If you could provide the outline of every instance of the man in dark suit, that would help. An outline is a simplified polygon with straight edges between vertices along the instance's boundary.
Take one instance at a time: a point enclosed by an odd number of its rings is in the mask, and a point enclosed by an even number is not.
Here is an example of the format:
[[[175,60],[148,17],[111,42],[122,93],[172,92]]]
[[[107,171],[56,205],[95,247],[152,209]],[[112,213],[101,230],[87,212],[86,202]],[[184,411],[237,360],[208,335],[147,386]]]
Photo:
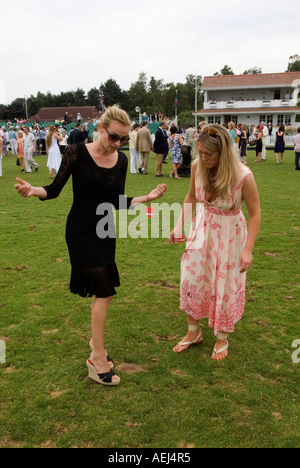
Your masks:
[[[156,177],[161,177],[163,176],[162,172],[162,168],[163,158],[164,154],[168,153],[169,147],[168,142],[168,138],[166,132],[166,131],[168,127],[165,121],[161,121],[160,125],[155,134],[154,151],[156,154],[156,163],[155,167]]]
[[[85,141],[85,137],[83,133],[81,124],[79,122],[76,124],[76,128],[70,132],[70,144],[75,144],[80,143]]]

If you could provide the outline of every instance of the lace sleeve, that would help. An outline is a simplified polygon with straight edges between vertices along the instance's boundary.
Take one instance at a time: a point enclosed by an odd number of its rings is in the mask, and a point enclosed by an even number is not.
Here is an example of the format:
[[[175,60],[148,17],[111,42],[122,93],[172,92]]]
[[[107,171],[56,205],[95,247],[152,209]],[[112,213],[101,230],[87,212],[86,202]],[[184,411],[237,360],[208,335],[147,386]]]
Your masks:
[[[128,160],[124,153],[123,154],[123,162],[121,170],[119,174],[119,188],[118,193],[116,193],[112,194],[111,198],[111,202],[114,206],[116,210],[125,209],[129,209],[131,206],[131,202],[133,198],[124,195],[125,191],[125,187],[126,179],[127,174]]]
[[[47,193],[47,197],[46,200],[54,199],[58,197],[65,185],[69,179],[72,173],[75,162],[76,164],[77,152],[76,145],[73,145],[68,148],[63,157],[60,168],[52,184],[47,186],[43,187]]]

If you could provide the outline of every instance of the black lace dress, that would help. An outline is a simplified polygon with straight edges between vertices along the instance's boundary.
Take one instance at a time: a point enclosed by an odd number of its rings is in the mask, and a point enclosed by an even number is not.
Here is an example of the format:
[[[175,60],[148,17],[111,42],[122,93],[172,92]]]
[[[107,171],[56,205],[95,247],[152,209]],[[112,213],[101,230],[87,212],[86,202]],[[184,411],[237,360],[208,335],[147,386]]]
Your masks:
[[[115,261],[116,240],[115,229],[107,228],[107,238],[103,234],[102,228],[100,238],[97,232],[97,226],[102,219],[104,224],[108,217],[112,218],[112,205],[117,209],[130,207],[132,199],[124,196],[125,182],[127,173],[128,159],[124,153],[118,151],[118,160],[115,166],[110,169],[99,167],[93,159],[87,149],[84,143],[70,146],[63,157],[60,169],[55,179],[51,185],[44,187],[47,193],[47,200],[57,198],[71,175],[73,184],[73,204],[67,220],[66,237],[72,269],[70,284],[70,291],[83,297],[109,297],[116,294],[115,287],[120,286],[119,274]],[[97,215],[97,210],[102,213]]]

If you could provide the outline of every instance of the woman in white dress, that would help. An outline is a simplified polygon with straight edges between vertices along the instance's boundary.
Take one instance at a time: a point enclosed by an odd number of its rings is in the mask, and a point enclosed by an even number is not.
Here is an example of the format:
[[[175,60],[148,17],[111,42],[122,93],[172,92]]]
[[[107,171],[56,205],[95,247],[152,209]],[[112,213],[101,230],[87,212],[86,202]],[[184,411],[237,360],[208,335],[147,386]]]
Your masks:
[[[50,126],[49,131],[46,137],[46,145],[48,157],[47,166],[50,171],[50,178],[55,178],[56,175],[60,167],[61,163],[61,154],[59,146],[59,143],[62,139],[61,135],[57,132],[55,126]]]

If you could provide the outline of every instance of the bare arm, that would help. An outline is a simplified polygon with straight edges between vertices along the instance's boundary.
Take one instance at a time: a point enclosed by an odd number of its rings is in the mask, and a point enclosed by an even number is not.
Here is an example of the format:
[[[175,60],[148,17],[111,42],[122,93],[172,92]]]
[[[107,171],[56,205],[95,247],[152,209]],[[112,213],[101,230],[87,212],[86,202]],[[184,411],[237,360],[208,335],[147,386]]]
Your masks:
[[[39,198],[42,200],[50,200],[58,197],[61,191],[67,182],[72,173],[74,167],[76,163],[77,153],[76,146],[71,146],[67,151],[64,156],[59,170],[57,175],[55,179],[51,185],[43,187],[33,187],[28,183],[21,179],[17,178],[17,183],[15,187],[19,194],[25,198],[34,196]]]
[[[248,228],[248,233],[246,243],[239,260],[239,266],[242,273],[248,270],[251,265],[252,261],[252,253],[255,243],[259,229],[261,220],[261,213],[260,206],[259,197],[256,184],[252,173],[246,177],[244,182],[242,191],[244,200],[246,204],[249,217]]]
[[[139,204],[146,203],[162,197],[166,191],[168,189],[167,188],[166,184],[160,184],[153,190],[148,194],[143,196],[138,197],[134,197],[131,202],[131,206],[133,206]]]
[[[176,240],[182,236],[183,229],[185,224],[193,212],[195,208],[197,201],[195,191],[195,178],[196,172],[198,165],[198,161],[197,159],[193,162],[191,170],[190,187],[183,204],[182,210],[177,223],[174,229],[171,233],[169,239],[169,243],[173,246]]]
[[[58,141],[62,141],[63,140],[62,136],[58,133],[55,133],[54,136]]]
[[[29,184],[21,179],[17,178],[17,182],[18,182],[15,186],[15,188],[22,197],[27,198],[34,196],[42,199],[46,199],[47,197],[47,193],[45,189],[41,187],[34,187]]]

